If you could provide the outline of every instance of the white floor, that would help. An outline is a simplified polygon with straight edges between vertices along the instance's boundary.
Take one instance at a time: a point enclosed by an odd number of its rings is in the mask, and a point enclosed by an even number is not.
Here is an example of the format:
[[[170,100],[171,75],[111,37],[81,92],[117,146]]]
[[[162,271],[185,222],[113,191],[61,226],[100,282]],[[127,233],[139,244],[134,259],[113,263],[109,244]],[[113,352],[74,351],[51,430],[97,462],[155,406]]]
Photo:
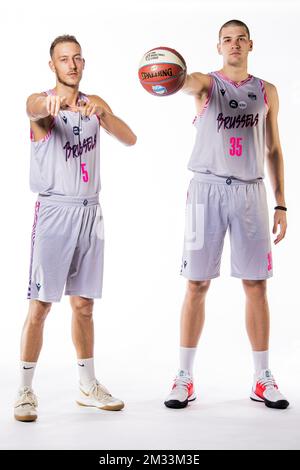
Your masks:
[[[12,417],[12,407],[2,405],[0,425],[0,445],[1,449],[144,449],[282,449],[300,449],[300,397],[296,390],[286,386],[284,391],[292,405],[286,410],[274,410],[266,408],[264,404],[252,402],[245,392],[245,382],[239,391],[234,384],[222,386],[216,382],[205,388],[197,401],[183,410],[169,410],[162,405],[164,395],[157,392],[164,392],[160,379],[158,386],[162,389],[155,388],[153,382],[138,384],[139,377],[135,376],[138,383],[119,386],[117,395],[126,400],[126,408],[119,412],[107,412],[79,407],[74,402],[77,393],[63,378],[60,388],[52,381],[43,380],[43,385],[39,385],[39,417],[36,423],[17,423]],[[11,386],[3,391],[2,403],[10,404],[12,400],[12,390]]]

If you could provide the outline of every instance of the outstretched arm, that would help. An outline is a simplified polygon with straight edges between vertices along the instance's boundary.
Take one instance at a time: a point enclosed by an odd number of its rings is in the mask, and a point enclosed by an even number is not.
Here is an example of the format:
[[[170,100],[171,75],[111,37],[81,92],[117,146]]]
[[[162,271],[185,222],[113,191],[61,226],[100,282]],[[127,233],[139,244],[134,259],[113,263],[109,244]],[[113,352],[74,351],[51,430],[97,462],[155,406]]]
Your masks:
[[[55,96],[49,95],[48,96],[42,93],[34,93],[27,98],[26,108],[27,114],[30,120],[34,122],[49,117],[57,116],[60,109],[62,108],[66,109],[66,98],[56,95]]]
[[[114,114],[111,109],[108,105],[103,99],[96,95],[88,95],[89,101],[83,108],[80,108],[83,114],[89,116],[96,114],[99,119],[101,126],[110,134],[117,138],[121,142],[126,145],[130,146],[136,144],[137,137],[126,123]]]
[[[193,72],[195,73],[188,74],[186,77],[185,82],[181,90],[188,94],[196,97],[200,97],[204,94],[207,94],[209,90],[211,82],[211,78],[209,75],[200,73],[201,72]]]
[[[60,109],[66,109],[66,98],[57,95],[53,96],[42,93],[34,93],[28,97],[26,104],[26,108],[27,114],[30,120],[30,124],[32,135],[34,140],[39,140],[45,137],[49,131],[52,122],[54,117],[58,115]]]

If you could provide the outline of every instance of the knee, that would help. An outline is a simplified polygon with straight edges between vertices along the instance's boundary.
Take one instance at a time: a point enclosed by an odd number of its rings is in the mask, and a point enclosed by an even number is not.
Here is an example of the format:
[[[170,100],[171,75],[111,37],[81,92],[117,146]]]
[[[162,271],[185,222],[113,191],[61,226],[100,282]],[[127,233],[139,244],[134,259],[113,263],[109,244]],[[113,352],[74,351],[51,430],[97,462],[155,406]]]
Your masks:
[[[47,316],[50,311],[51,307],[52,304],[48,302],[45,302],[37,300],[31,300],[30,303],[29,314],[30,322],[36,324],[40,324],[44,322]]]
[[[91,318],[93,314],[93,306],[94,302],[93,299],[89,299],[81,297],[77,297],[72,299],[71,300],[71,304],[73,312],[76,316],[83,317]]]
[[[266,280],[243,280],[243,285],[246,296],[250,298],[255,297],[255,298],[260,297],[264,298],[265,296],[266,298],[267,289],[267,285]]]
[[[210,281],[206,280],[208,281],[188,281],[187,290],[187,295],[193,299],[200,299],[204,298],[208,290],[210,283]]]

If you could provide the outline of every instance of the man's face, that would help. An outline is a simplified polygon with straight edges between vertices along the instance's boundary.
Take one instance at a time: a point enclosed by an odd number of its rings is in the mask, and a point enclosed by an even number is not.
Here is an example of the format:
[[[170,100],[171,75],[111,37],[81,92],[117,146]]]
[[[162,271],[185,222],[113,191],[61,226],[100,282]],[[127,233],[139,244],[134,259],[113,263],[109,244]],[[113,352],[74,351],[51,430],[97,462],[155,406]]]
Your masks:
[[[60,43],[55,46],[52,59],[49,63],[50,68],[56,75],[57,81],[67,86],[74,87],[78,86],[81,79],[85,63],[84,59],[82,58],[80,45],[72,42],[63,42],[65,43]]]
[[[221,34],[220,40],[217,46],[219,54],[223,56],[224,64],[228,65],[237,66],[244,64],[247,61],[248,53],[252,50],[253,44],[252,40],[249,39],[246,31],[243,27],[237,26],[229,26],[222,29]]]

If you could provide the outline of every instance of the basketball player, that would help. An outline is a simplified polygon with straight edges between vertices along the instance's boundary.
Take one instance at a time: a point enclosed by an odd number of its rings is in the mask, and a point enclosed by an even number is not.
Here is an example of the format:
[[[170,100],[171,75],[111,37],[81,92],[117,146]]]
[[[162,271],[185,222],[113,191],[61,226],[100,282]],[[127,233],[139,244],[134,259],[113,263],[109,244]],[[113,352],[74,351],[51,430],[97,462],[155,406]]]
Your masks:
[[[101,297],[102,289],[104,240],[102,211],[99,202],[100,180],[100,126],[122,143],[129,146],[135,144],[136,136],[126,124],[114,114],[106,102],[101,97],[80,93],[79,86],[85,64],[80,45],[74,36],[65,35],[56,38],[51,45],[49,66],[56,76],[56,86],[51,90],[29,96],[27,103],[27,112],[30,119],[31,139],[31,157],[30,180],[31,190],[39,193],[35,207],[28,293],[29,310],[23,330],[21,345],[21,381],[14,409],[14,417],[20,421],[35,421],[37,417],[37,399],[32,388],[33,376],[42,345],[44,323],[53,302],[59,302],[65,285],[65,294],[69,295],[72,312],[72,338],[77,353],[80,391],[77,403],[107,410],[120,410],[125,406],[122,401],[112,396],[104,386],[97,381],[94,370],[93,347],[94,339],[93,316],[93,299]]]
[[[286,408],[289,404],[285,397],[280,393],[269,367],[269,313],[266,289],[268,280],[272,275],[272,262],[267,203],[264,182],[264,161],[266,157],[276,203],[272,233],[276,235],[275,246],[284,238],[287,226],[284,187],[283,159],[277,124],[278,98],[275,86],[248,73],[247,68],[248,53],[254,48],[247,25],[238,20],[230,20],[222,26],[219,33],[218,53],[224,57],[222,70],[208,74],[194,73],[187,75],[183,89],[188,94],[194,96],[197,112],[194,122],[197,131],[196,140],[188,168],[195,173],[188,188],[186,211],[186,225],[181,274],[188,279],[186,293],[181,316],[181,334],[179,370],[171,392],[164,402],[168,408],[182,408],[195,399],[193,380],[193,363],[199,338],[204,324],[206,295],[212,280],[220,275],[220,265],[225,233],[229,229],[231,248],[231,275],[241,279],[246,297],[246,326],[253,353],[255,372],[250,398],[272,408]]]

